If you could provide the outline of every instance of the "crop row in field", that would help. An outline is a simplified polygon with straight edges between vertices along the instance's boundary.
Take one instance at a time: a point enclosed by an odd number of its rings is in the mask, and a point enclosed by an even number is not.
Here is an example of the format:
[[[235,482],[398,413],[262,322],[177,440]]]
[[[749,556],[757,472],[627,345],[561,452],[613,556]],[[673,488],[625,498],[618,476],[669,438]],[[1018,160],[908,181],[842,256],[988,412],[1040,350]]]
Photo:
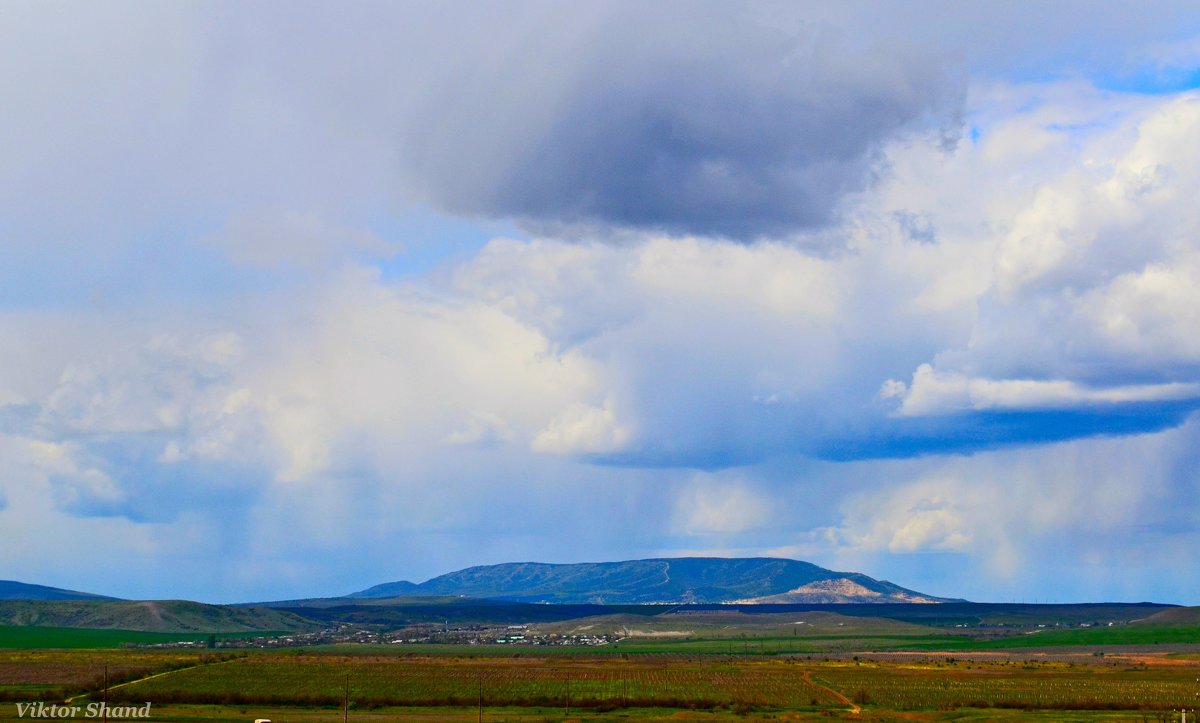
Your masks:
[[[400,705],[471,705],[482,699],[485,705],[564,705],[569,698],[577,706],[642,705],[705,708],[743,704],[800,707],[836,704],[836,697],[806,681],[799,666],[786,662],[626,660],[614,659],[479,658],[475,659],[295,655],[252,657],[220,665],[201,667],[122,688],[117,699],[135,701],[246,704],[338,705],[346,695],[359,706]]]
[[[840,691],[859,703],[876,705],[889,710],[932,710],[962,707],[985,708],[1101,710],[1160,710],[1195,705],[1197,689],[1197,669],[1192,667],[1125,668],[1106,666],[1051,664],[1020,666],[990,664],[918,665],[872,663],[823,664],[814,674],[814,679]]]
[[[30,701],[34,700],[59,701],[70,695],[101,688],[106,677],[110,685],[133,680],[155,673],[178,669],[215,660],[214,656],[175,652],[112,651],[99,652],[86,651],[56,650],[52,651],[0,651],[0,701]]]
[[[295,705],[340,705],[345,697],[360,707],[395,705],[457,705],[514,706],[563,705],[569,698],[575,706],[602,707],[633,705],[703,708],[747,705],[791,709],[839,706],[840,694],[862,704],[889,710],[942,710],[963,707],[1023,709],[1095,710],[1163,710],[1195,703],[1197,669],[1191,665],[1124,668],[1084,665],[1046,665],[846,663],[785,660],[727,660],[666,657],[468,658],[401,656],[345,656],[302,654],[252,656],[216,665],[198,667],[121,688],[114,699],[134,702]]]
[[[518,706],[478,708],[473,704],[469,706],[409,706],[350,709],[348,716],[349,723],[478,723],[544,723],[567,720],[577,723],[768,723],[829,723],[832,719],[879,723],[988,723],[1178,723],[1178,714],[1152,712],[1133,714],[1126,711],[1038,711],[987,709],[959,709],[954,711],[892,714],[875,710],[855,716],[835,714],[831,709],[787,712],[743,707],[681,710],[667,707],[652,708],[634,707],[613,709],[572,707],[567,718],[562,706]],[[208,723],[237,721],[243,723],[260,717],[280,723],[343,723],[347,718],[340,707],[246,706],[154,704],[151,719],[157,723]],[[3,716],[4,707],[0,705],[0,720],[11,720]]]

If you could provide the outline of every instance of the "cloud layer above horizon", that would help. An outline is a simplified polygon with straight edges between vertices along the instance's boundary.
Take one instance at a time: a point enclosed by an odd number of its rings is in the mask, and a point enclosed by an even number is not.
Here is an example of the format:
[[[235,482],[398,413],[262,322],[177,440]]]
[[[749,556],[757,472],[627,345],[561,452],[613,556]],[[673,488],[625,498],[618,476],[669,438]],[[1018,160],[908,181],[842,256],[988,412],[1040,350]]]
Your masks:
[[[1140,599],[1200,603],[1195,592],[1200,374],[1200,101],[1200,13],[1164,2],[1134,17],[1119,4],[1058,32],[1079,5],[1065,1],[1008,13],[923,2],[939,24],[896,16],[896,5],[662,4],[526,2],[506,5],[15,4],[0,28],[0,80],[10,101],[0,175],[0,519],[12,542],[0,550],[3,576],[116,595],[233,600],[341,593],[400,577],[421,579],[462,566],[522,559],[566,562],[679,554],[780,554],[876,575],[928,593],[982,599]]]

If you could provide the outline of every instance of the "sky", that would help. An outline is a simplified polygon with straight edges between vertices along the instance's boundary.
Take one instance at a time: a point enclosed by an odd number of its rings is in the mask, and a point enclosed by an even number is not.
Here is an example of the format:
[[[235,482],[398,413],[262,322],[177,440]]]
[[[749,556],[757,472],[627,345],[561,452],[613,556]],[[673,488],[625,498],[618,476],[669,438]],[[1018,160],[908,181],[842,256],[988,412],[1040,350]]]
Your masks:
[[[389,580],[421,580],[467,566],[513,561],[572,562],[692,555],[785,556],[883,578],[929,594],[997,602],[1143,601],[1200,604],[1200,117],[1200,13],[1193,2],[544,2],[6,2],[0,10],[0,545],[0,577],[120,596],[230,602],[344,594]]]

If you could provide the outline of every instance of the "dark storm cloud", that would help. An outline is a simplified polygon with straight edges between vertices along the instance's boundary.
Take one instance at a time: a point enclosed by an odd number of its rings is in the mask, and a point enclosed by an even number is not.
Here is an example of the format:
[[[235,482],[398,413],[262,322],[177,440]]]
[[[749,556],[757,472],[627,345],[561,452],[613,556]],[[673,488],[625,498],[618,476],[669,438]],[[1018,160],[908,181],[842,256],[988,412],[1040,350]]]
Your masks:
[[[413,187],[435,205],[454,214],[518,218],[535,227],[592,226],[656,230],[748,240],[784,236],[827,223],[843,195],[866,187],[877,171],[879,146],[905,132],[923,132],[947,142],[956,133],[963,86],[941,57],[890,44],[855,49],[828,25],[803,25],[793,32],[771,27],[729,6],[677,5],[604,5],[604,12],[579,13],[561,5],[496,29],[499,37],[463,52],[416,101],[401,138],[401,164]]]

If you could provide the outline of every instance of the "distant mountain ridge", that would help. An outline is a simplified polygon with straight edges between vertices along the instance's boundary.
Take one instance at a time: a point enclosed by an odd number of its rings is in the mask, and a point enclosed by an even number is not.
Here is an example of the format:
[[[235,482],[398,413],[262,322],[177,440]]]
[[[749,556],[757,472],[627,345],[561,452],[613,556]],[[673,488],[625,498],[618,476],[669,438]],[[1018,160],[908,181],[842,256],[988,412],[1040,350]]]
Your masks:
[[[0,580],[0,600],[116,600],[117,598],[71,590],[7,580]]]
[[[806,562],[782,558],[661,558],[616,562],[557,564],[525,562],[472,567],[442,575],[418,584],[406,581],[388,582],[346,596],[361,599],[426,596],[456,596],[524,602],[575,604],[631,604],[664,603],[678,604],[759,603],[938,603],[951,601],[908,589],[858,573],[837,572]]]

